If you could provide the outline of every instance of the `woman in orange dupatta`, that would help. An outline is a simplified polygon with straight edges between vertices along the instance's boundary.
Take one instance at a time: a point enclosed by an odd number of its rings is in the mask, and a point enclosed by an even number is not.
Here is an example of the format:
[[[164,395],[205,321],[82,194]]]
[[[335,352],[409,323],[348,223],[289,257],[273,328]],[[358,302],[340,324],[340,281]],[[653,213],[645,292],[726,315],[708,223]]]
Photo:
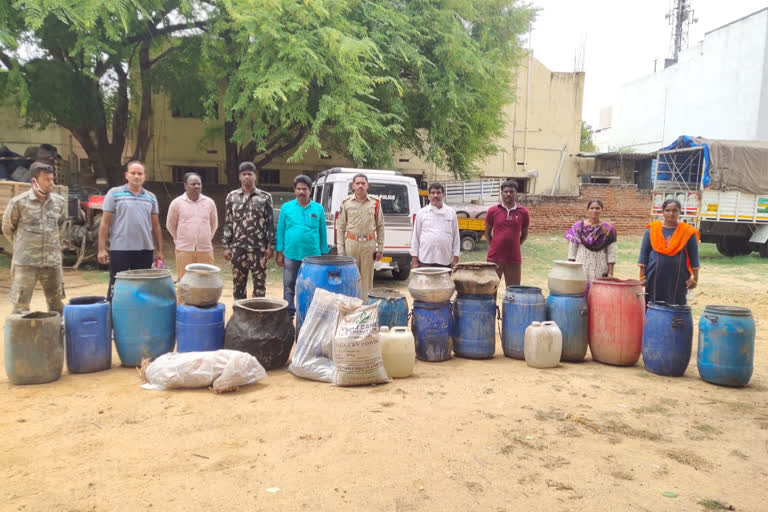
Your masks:
[[[687,301],[687,290],[695,288],[699,281],[698,232],[693,226],[680,222],[681,203],[673,198],[663,202],[663,221],[654,221],[647,226],[641,246],[638,262],[640,269],[640,278],[645,284],[647,302],[664,302],[671,304],[684,305]]]

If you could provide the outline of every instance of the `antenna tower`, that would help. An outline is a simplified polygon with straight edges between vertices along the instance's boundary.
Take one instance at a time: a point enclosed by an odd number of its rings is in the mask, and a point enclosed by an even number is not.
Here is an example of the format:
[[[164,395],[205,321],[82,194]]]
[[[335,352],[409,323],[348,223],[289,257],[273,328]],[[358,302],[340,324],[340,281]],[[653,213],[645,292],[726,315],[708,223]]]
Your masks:
[[[677,62],[680,51],[688,47],[690,26],[698,21],[694,16],[694,12],[691,6],[692,0],[672,0],[669,12],[667,13],[665,17],[672,28],[671,40],[672,62]]]

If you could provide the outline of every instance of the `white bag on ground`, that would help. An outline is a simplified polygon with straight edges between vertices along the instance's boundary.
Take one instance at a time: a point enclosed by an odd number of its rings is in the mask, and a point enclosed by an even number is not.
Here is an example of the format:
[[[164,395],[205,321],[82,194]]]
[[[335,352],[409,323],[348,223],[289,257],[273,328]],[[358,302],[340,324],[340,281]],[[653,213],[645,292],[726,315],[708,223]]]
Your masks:
[[[145,389],[162,390],[181,388],[211,387],[216,392],[235,391],[238,387],[250,384],[267,377],[267,373],[255,357],[247,353],[234,350],[221,349],[216,351],[171,353],[164,354],[142,369],[142,376],[147,382],[141,386]]]
[[[342,312],[339,320],[333,345],[333,359],[335,366],[335,371],[333,377],[333,384],[339,386],[353,386],[386,383],[390,381],[383,363],[380,341],[378,335],[378,304],[372,304],[367,306],[361,306],[352,311]]]
[[[311,303],[303,322],[291,360],[288,370],[297,377],[324,382],[333,382],[334,364],[332,359],[333,343],[339,318],[340,312],[353,310],[362,304],[361,299],[333,293],[323,289],[317,288],[314,293]]]

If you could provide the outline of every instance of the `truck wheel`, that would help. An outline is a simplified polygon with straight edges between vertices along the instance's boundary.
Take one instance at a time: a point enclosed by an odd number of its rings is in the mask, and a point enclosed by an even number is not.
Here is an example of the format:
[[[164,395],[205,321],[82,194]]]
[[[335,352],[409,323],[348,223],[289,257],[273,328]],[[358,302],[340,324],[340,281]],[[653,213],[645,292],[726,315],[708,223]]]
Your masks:
[[[765,258],[768,259],[768,242],[766,242],[761,245],[759,249],[759,254],[761,258]]]
[[[721,237],[716,246],[719,253],[724,256],[729,257],[748,255],[753,251],[747,239],[735,237]]]
[[[404,281],[407,280],[410,274],[411,269],[412,268],[408,267],[402,268],[402,267],[397,270],[392,270],[393,278],[400,281]]]
[[[476,243],[475,238],[469,235],[466,235],[461,238],[460,244],[462,252],[469,252],[475,249]]]

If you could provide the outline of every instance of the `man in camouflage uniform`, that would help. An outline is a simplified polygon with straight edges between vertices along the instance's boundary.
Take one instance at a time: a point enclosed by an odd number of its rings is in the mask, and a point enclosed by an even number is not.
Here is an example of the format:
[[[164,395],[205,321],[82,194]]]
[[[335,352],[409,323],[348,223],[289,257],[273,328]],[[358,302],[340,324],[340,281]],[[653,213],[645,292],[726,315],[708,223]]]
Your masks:
[[[13,254],[11,270],[12,281],[9,296],[13,306],[13,313],[29,312],[34,287],[39,279],[45,294],[49,310],[63,314],[63,300],[64,295],[61,248],[59,234],[59,228],[67,216],[67,207],[65,199],[59,195],[52,193],[54,186],[54,168],[47,163],[35,162],[30,168],[32,189],[12,198],[8,204],[3,215],[2,230],[5,236],[13,245]]]
[[[365,299],[369,290],[373,285],[374,260],[379,261],[383,257],[384,243],[384,226],[383,215],[378,197],[368,195],[368,180],[366,174],[358,174],[354,176],[352,185],[354,193],[343,200],[336,224],[337,234],[337,251],[339,255],[345,255],[354,257],[360,272],[362,288],[362,298]]]
[[[247,295],[247,284],[248,272],[252,272],[253,286],[253,297],[264,297],[266,290],[266,264],[274,252],[275,240],[275,228],[271,195],[255,187],[255,166],[250,162],[243,162],[238,166],[241,188],[231,192],[226,196],[223,235],[224,259],[231,260],[234,286],[233,295],[235,300],[245,299]]]

